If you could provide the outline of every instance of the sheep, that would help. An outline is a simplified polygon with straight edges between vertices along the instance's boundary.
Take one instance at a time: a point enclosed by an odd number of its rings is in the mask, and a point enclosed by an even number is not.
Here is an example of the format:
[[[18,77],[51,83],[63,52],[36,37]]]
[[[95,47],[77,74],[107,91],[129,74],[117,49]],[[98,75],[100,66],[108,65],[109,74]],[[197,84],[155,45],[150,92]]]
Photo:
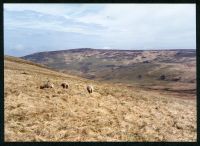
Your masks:
[[[54,84],[49,82],[48,83],[47,89],[48,88],[54,88]]]
[[[87,87],[87,91],[90,93],[94,92],[92,91],[94,90],[92,85],[88,85]]]
[[[68,87],[69,89],[69,84],[65,82],[64,81],[61,85],[62,87],[67,89]]]
[[[44,85],[42,85],[41,84],[40,89],[44,89]]]
[[[40,86],[40,89],[49,88],[54,88],[54,84],[49,81],[48,80],[46,84],[45,82],[45,84]]]

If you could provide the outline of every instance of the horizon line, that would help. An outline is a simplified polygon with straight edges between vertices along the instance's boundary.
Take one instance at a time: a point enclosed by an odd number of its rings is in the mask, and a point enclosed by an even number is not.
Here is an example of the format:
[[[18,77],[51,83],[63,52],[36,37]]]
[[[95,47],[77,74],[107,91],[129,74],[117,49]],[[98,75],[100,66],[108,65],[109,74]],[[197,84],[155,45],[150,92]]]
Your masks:
[[[21,56],[22,57],[35,54],[40,53],[46,53],[53,52],[66,51],[81,50],[95,50],[110,51],[169,51],[184,50],[196,50],[196,48],[190,49],[113,49],[115,48],[107,49],[91,48],[87,47],[89,48],[72,48],[68,49],[56,50],[46,51],[36,52],[29,54]],[[7,55],[9,54],[5,54],[3,55]]]

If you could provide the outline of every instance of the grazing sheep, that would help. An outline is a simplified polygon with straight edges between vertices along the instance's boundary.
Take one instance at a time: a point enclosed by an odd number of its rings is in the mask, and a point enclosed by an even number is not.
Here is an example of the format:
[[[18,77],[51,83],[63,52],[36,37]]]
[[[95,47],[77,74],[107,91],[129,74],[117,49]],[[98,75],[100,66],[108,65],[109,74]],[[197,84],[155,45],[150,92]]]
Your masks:
[[[40,89],[44,89],[44,85],[42,85],[41,84]]]
[[[93,91],[93,86],[89,85],[87,87],[87,91],[90,93],[94,92]]]
[[[54,88],[54,84],[49,81],[48,80],[46,84],[45,82],[45,84],[40,86],[40,89],[49,88]]]
[[[48,88],[54,88],[54,84],[49,82],[48,83]]]
[[[69,89],[69,84],[65,82],[64,81],[61,85],[62,87],[67,89],[68,87]]]

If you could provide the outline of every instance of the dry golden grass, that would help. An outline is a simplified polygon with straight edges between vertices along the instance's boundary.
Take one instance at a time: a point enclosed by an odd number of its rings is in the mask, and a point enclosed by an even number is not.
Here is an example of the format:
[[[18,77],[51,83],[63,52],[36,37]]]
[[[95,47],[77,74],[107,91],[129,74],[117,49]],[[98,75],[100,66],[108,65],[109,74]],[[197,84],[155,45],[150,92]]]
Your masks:
[[[17,62],[6,57],[4,61],[4,73],[5,77],[4,81],[5,121],[5,141],[196,141],[196,100],[185,100],[176,98],[169,95],[164,96],[158,92],[152,91],[146,91],[142,89],[120,85],[92,81],[77,77],[63,74],[23,62]],[[54,89],[40,89],[39,87],[47,78],[56,85]],[[89,94],[85,88],[87,84],[94,84],[94,93]],[[69,89],[62,89],[60,84],[64,79],[70,84]]]

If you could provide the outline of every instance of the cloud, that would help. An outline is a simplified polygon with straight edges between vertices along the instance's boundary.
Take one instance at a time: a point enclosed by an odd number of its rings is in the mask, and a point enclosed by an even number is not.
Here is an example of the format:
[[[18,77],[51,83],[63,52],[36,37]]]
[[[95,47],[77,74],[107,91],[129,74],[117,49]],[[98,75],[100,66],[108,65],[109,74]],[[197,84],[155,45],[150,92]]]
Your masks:
[[[129,49],[147,49],[152,48],[169,49],[180,48],[184,49],[189,48],[196,48],[196,23],[195,4],[4,4],[4,12],[5,46],[7,48],[11,48],[11,45],[16,47],[18,42],[26,48],[31,48],[37,51],[36,47],[45,50],[53,50],[69,48],[78,48],[83,47],[100,48],[103,46],[112,46],[112,48]]]
[[[112,49],[112,47],[106,46],[104,47],[101,48],[103,49]]]
[[[102,8],[102,6],[100,5],[92,4],[86,5],[88,4],[4,4],[4,12],[5,10],[10,11],[32,11],[49,15],[57,16],[61,16],[67,18],[78,16],[82,16],[80,15],[85,14],[92,12],[100,11]]]
[[[24,50],[25,49],[23,45],[21,44],[16,44],[18,45],[14,46],[13,50]]]
[[[40,29],[52,31],[72,32],[76,33],[86,34],[97,34],[98,32],[98,30],[102,30],[106,28],[102,26],[97,24],[88,24],[81,22],[79,22],[74,19],[67,18],[60,16],[56,16],[42,13],[28,10],[22,11],[9,11],[7,10],[6,9],[4,18],[5,22],[5,28],[9,28],[8,29],[13,28],[17,29],[18,28],[39,29]]]
[[[65,9],[67,8],[63,5],[57,4],[4,4],[4,10],[13,11],[27,11],[25,10],[37,12],[45,14],[53,15],[57,16],[60,15],[58,16],[63,16],[67,17],[66,13],[70,12],[70,9]]]

